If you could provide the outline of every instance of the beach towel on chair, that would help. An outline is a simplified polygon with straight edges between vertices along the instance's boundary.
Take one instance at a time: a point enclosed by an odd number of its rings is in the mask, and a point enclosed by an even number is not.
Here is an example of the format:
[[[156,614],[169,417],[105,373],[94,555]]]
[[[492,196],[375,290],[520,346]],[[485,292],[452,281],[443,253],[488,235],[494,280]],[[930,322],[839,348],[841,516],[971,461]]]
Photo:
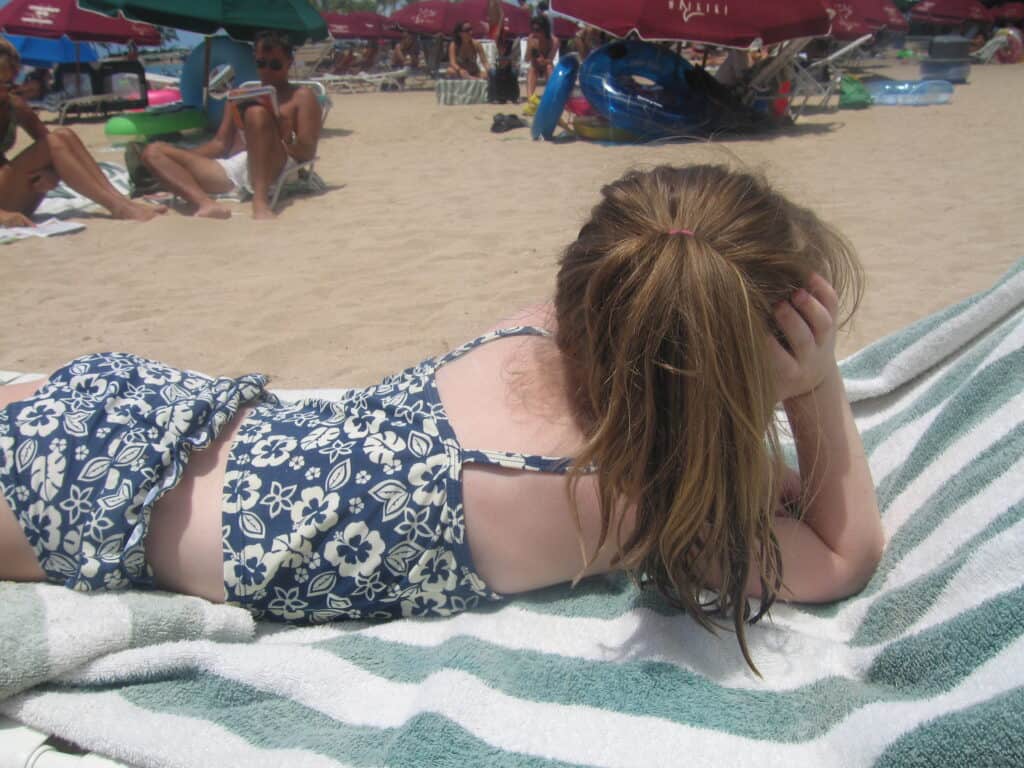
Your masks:
[[[751,674],[727,630],[715,637],[650,593],[639,593],[625,578],[609,577],[538,591],[493,608],[444,619],[402,620],[383,624],[339,623],[309,629],[259,625],[251,642],[209,637],[127,647],[114,643],[109,654],[58,667],[47,683],[0,701],[2,713],[122,760],[145,766],[338,766],[342,765],[521,766],[1024,766],[1024,422],[1024,266],[1022,261],[990,290],[877,342],[844,362],[842,368],[877,485],[888,544],[882,563],[863,593],[829,606],[776,605],[771,618],[749,628],[747,642],[764,678]]]

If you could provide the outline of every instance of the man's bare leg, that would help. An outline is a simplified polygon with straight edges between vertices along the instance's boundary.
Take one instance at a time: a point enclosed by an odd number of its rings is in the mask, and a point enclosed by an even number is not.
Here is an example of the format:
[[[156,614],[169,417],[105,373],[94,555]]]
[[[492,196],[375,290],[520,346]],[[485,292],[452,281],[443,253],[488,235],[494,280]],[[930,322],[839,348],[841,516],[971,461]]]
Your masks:
[[[280,137],[276,118],[269,110],[260,105],[247,107],[244,114],[244,130],[248,155],[250,181],[253,191],[252,209],[254,219],[272,219],[277,217],[269,205],[269,190],[272,183],[277,179],[287,160],[287,154]]]
[[[45,581],[45,574],[39,564],[34,551],[7,501],[0,494],[0,580],[31,581]],[[0,408],[12,402],[27,398],[46,382],[45,379],[24,384],[0,387]]]
[[[161,142],[155,142],[146,146],[141,156],[143,162],[167,187],[196,207],[195,215],[200,217],[224,219],[231,217],[231,209],[215,202],[209,195],[230,192],[234,187],[217,160],[198,155],[193,152]]]

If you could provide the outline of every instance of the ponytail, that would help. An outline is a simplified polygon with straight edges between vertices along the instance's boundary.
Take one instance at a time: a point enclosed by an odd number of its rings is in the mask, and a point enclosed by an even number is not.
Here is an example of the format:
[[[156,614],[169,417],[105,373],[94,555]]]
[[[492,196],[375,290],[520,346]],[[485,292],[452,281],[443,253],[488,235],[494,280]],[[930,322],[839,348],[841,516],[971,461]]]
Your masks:
[[[598,468],[601,521],[600,537],[592,553],[583,552],[587,569],[616,525],[617,563],[641,585],[651,585],[711,631],[713,613],[731,614],[738,642],[748,664],[756,671],[745,640],[745,624],[766,614],[782,585],[781,559],[773,531],[774,503],[783,463],[775,420],[775,388],[767,342],[772,307],[804,283],[813,270],[846,284],[853,253],[811,213],[797,208],[753,177],[711,166],[632,172],[602,191],[603,199],[561,260],[555,303],[558,322],[556,342],[568,365],[585,442],[570,476],[570,497],[587,466]],[[760,610],[751,618],[746,592],[754,555],[763,594]],[[710,573],[719,576],[719,597],[710,605],[700,598]],[[624,507],[635,507],[635,526],[623,542],[620,532]]]

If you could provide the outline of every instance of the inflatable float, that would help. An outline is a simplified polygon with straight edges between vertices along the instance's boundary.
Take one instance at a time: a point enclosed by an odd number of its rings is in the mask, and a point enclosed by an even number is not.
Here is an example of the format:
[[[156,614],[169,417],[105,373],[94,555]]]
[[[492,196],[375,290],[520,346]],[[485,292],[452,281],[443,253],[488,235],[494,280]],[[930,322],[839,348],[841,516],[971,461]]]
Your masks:
[[[232,69],[233,75],[228,86],[233,87],[245,82],[259,79],[258,71],[255,64],[252,46],[248,43],[240,42],[227,37],[220,36],[209,38],[193,50],[187,58],[183,67],[180,82],[181,99],[184,104],[199,109],[203,108],[203,92],[205,76],[205,47],[210,44],[210,73],[227,65]],[[220,99],[209,99],[206,106],[207,126],[214,130],[219,127],[225,106],[225,101]]]
[[[611,42],[590,54],[582,65],[579,78],[583,94],[593,107],[615,127],[645,139],[689,134],[708,122],[710,105],[705,93],[690,88],[688,75],[694,68],[690,63],[670,50],[656,44],[633,40]]]
[[[567,54],[559,59],[547,84],[531,124],[531,135],[534,140],[541,138],[551,140],[576,81],[577,72],[581,66],[577,54]]]
[[[206,128],[207,118],[201,109],[177,103],[140,112],[122,114],[111,118],[105,124],[105,134],[114,141],[119,143],[137,140],[146,140],[158,136]]]
[[[593,141],[626,142],[636,141],[637,137],[627,131],[612,125],[604,118],[598,115],[577,115],[572,121],[572,131],[581,138]]]

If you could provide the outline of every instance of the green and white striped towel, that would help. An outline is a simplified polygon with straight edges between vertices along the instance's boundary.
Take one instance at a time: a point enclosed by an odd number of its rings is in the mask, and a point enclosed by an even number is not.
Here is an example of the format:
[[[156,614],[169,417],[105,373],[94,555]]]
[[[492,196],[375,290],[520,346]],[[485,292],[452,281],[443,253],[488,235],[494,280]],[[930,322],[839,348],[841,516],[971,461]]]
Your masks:
[[[259,625],[252,643],[222,643],[199,639],[121,649],[86,662],[49,683],[0,702],[0,712],[105,754],[143,766],[471,766],[797,766],[1024,766],[1024,346],[1024,265],[1023,261],[991,290],[888,337],[844,362],[843,368],[876,479],[889,543],[882,564],[863,593],[831,606],[780,605],[748,634],[752,652],[764,679],[748,672],[729,633],[714,638],[650,594],[640,594],[623,578],[606,578],[540,591],[495,608],[444,619],[290,629]],[[46,629],[31,642],[50,644]]]

